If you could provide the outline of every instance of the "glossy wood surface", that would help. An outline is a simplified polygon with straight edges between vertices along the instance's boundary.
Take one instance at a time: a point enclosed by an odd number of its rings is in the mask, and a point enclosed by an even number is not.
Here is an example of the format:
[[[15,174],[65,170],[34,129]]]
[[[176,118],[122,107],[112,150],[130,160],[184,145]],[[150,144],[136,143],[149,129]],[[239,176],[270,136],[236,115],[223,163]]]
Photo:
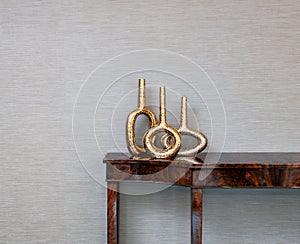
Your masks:
[[[226,188],[300,188],[300,153],[222,153],[218,161],[214,163],[206,163],[205,159],[208,154],[201,154],[194,160],[183,160],[178,159],[172,160],[150,159],[134,159],[125,154],[117,153],[108,153],[103,161],[106,163],[106,175],[109,189],[107,190],[108,204],[107,220],[108,226],[108,244],[118,244],[118,182],[125,181],[153,182],[155,183],[176,184],[182,186],[191,187],[191,244],[202,244],[203,188],[217,188],[221,187]]]
[[[202,244],[202,225],[203,213],[202,215],[203,207],[203,189],[196,188],[192,188],[191,191],[191,243],[194,244]]]
[[[227,188],[300,188],[300,153],[222,153],[220,159],[215,163],[205,163],[205,158],[208,154],[200,154],[194,162],[182,160],[136,159],[131,159],[127,154],[113,153],[108,153],[104,161],[107,165],[107,180],[120,181],[139,181],[172,184],[200,188],[222,187]],[[201,174],[206,176],[201,179]]]
[[[110,244],[117,244],[119,243],[118,232],[119,222],[118,224],[119,202],[118,183],[116,182],[108,182],[107,185],[107,243]]]

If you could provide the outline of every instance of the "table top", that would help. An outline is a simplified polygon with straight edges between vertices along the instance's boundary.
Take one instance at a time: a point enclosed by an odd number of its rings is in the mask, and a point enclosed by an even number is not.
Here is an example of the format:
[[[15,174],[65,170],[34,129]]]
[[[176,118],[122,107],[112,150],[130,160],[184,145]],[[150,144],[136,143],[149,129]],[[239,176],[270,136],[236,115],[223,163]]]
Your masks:
[[[274,152],[225,152],[221,153],[209,153],[214,158],[218,158],[218,162],[204,162],[208,154],[204,153],[198,154],[196,158],[193,160],[189,158],[178,158],[173,160],[169,159],[162,159],[140,158],[134,158],[129,155],[131,154],[123,153],[107,153],[103,161],[116,164],[128,163],[129,164],[142,163],[146,163],[150,165],[167,165],[173,163],[178,166],[183,165],[188,165],[192,168],[202,167],[211,165],[219,167],[223,166],[224,167],[232,165],[238,165],[248,167],[251,165],[254,167],[260,167],[260,165],[271,166],[271,165],[279,167],[300,167],[300,152],[290,152],[286,153]]]
[[[175,184],[185,186],[201,188],[212,187],[226,187],[230,188],[234,187],[261,188],[273,188],[277,187],[294,188],[300,188],[300,153],[284,153],[280,152],[272,153],[248,153],[226,152],[224,153],[200,153],[195,159],[185,158],[177,158],[173,160],[142,158],[134,159],[127,154],[119,153],[108,153],[103,161],[107,164],[107,172],[106,176],[108,181],[146,181],[158,183]]]

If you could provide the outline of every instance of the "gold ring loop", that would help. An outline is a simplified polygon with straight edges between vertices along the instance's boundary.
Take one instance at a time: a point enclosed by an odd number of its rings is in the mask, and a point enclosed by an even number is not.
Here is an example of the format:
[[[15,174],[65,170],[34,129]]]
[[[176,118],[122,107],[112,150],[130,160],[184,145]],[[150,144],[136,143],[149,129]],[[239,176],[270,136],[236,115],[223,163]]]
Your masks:
[[[187,108],[187,97],[183,96],[181,100],[181,122],[178,131],[181,135],[185,135],[194,137],[198,142],[198,145],[195,147],[190,149],[182,148],[182,146],[179,152],[178,151],[178,156],[182,156],[189,157],[194,156],[205,149],[207,145],[207,139],[204,134],[198,131],[193,130],[189,128],[188,129]],[[161,144],[166,147],[172,146],[171,145],[170,140],[171,140],[170,136],[166,135],[164,135],[161,139]]]
[[[177,130],[174,128],[168,125],[166,121],[166,104],[165,91],[165,87],[160,87],[160,111],[159,118],[160,116],[160,121],[158,125],[150,128],[145,134],[143,139],[145,148],[147,153],[148,153],[156,158],[160,158],[164,159],[168,158],[172,158],[176,156],[180,148],[181,142],[181,137]],[[154,142],[154,138],[159,132],[164,132],[168,135],[174,138],[174,144],[170,147],[165,148],[161,149],[156,147],[153,142]]]
[[[138,104],[138,108],[129,114],[127,119],[126,136],[127,145],[128,149],[132,155],[137,156],[138,156],[147,152],[146,151],[144,147],[142,147],[138,146],[136,142],[135,129],[135,124],[138,116],[141,115],[146,115],[149,120],[149,126],[150,128],[156,125],[156,118],[154,112],[146,107],[145,88],[145,79],[139,79],[139,89]]]

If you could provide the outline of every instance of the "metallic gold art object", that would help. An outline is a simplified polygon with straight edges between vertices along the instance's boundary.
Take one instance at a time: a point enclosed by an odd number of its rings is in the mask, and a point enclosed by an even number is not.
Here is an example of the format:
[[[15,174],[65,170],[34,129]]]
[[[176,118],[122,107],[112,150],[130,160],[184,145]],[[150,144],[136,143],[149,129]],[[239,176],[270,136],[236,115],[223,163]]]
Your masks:
[[[186,96],[182,96],[181,103],[181,119],[180,126],[178,130],[181,136],[184,135],[190,136],[195,138],[198,142],[197,146],[189,149],[181,147],[180,151],[178,152],[178,156],[189,157],[195,156],[198,153],[202,151],[206,148],[207,144],[207,139],[205,135],[198,131],[193,130],[189,128],[188,128],[187,107],[187,98]],[[161,144],[165,146],[166,147],[170,147],[173,143],[170,136],[166,135],[164,135],[161,139]]]
[[[156,119],[155,115],[152,110],[146,108],[145,87],[145,79],[139,79],[139,87],[138,104],[138,108],[130,113],[127,119],[126,136],[127,145],[128,149],[132,155],[137,156],[138,156],[145,153],[146,151],[144,147],[142,147],[138,146],[136,142],[135,129],[135,124],[138,116],[141,115],[145,115],[148,117],[149,121],[149,126],[150,128],[156,125]]]
[[[146,147],[146,152],[156,158],[166,159],[169,158],[174,158],[177,154],[180,148],[181,144],[181,137],[177,130],[174,128],[168,125],[166,121],[166,102],[165,87],[160,87],[160,112],[159,116],[160,120],[158,124],[156,126],[149,128],[149,129],[144,136],[143,140],[144,144],[145,149]],[[166,148],[160,148],[156,147],[154,141],[155,141],[154,137],[161,132],[165,133],[172,138],[172,145],[171,145]]]

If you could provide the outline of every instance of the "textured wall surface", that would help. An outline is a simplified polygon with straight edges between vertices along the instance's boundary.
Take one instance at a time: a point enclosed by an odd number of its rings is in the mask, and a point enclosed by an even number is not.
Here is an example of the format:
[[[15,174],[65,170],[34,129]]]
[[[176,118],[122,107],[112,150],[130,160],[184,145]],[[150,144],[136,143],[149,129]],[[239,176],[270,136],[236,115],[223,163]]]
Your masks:
[[[227,119],[227,135],[224,151],[300,151],[300,80],[300,4],[298,0],[228,1],[135,1],[129,2],[117,1],[31,1],[1,0],[0,5],[0,95],[1,109],[0,126],[1,130],[0,153],[0,243],[106,243],[106,190],[90,177],[79,162],[72,138],[72,112],[76,96],[83,82],[98,65],[119,54],[137,49],[154,48],[172,51],[185,55],[204,68],[216,85],[224,103]],[[300,243],[300,193],[294,190],[205,190],[204,243]],[[173,187],[161,192],[143,197],[122,195],[121,208],[121,243],[189,243],[189,190]],[[124,141],[123,117],[117,123],[116,137]],[[102,160],[92,150],[85,157],[97,160],[99,168]],[[202,125],[203,131],[209,131],[209,121],[204,119]],[[107,87],[99,81],[99,93]],[[119,99],[111,90],[111,101]],[[112,108],[108,105],[104,108],[104,114]],[[87,111],[91,105],[86,102]],[[158,74],[154,78],[161,80]],[[129,109],[124,105],[125,112]]]

